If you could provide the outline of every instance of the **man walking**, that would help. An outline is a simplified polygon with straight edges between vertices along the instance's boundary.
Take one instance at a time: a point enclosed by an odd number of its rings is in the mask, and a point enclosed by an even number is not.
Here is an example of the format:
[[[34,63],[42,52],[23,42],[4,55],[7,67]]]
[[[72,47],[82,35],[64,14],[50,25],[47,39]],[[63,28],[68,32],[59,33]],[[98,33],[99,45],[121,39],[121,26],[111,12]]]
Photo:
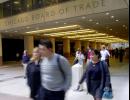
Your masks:
[[[65,57],[62,56],[52,52],[52,44],[50,40],[48,40],[44,39],[46,40],[41,40],[39,46],[39,52],[41,53],[42,59],[40,64],[41,74],[41,84],[42,84],[39,94],[38,98],[40,98],[37,100],[64,100],[65,96],[65,93],[70,87],[71,86],[72,74],[69,62],[68,61]]]
[[[110,67],[109,60],[110,55],[109,51],[105,48],[105,44],[104,46],[103,44],[100,52],[101,56],[101,61],[105,61],[108,65],[108,67]]]

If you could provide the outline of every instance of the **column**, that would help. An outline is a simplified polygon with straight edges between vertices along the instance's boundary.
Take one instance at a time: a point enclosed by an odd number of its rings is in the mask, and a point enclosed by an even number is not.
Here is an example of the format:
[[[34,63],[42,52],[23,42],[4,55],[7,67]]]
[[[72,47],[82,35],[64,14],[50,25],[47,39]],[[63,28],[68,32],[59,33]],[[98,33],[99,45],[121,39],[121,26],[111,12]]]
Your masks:
[[[27,50],[28,54],[31,55],[32,55],[32,53],[34,46],[34,37],[32,36],[24,36],[24,49]]]
[[[97,46],[95,41],[93,44],[94,49],[97,49]]]
[[[2,60],[2,36],[0,32],[0,64],[1,66],[3,61]]]
[[[55,51],[55,38],[50,38],[51,42],[52,42],[53,48],[52,47],[54,53]]]
[[[86,41],[86,47],[87,45],[86,50],[89,46],[89,41]]]
[[[79,40],[75,41],[75,48],[77,51],[78,47],[81,51],[81,42],[82,41]]]
[[[63,53],[65,57],[69,58],[70,56],[70,40],[68,39],[64,39],[63,42]]]
[[[87,49],[88,45],[87,46],[87,41],[83,41],[83,45],[85,50]]]
[[[89,42],[89,46],[90,45],[93,50],[94,48],[94,42]]]
[[[100,50],[101,48],[101,43],[99,42],[97,42],[97,49]]]

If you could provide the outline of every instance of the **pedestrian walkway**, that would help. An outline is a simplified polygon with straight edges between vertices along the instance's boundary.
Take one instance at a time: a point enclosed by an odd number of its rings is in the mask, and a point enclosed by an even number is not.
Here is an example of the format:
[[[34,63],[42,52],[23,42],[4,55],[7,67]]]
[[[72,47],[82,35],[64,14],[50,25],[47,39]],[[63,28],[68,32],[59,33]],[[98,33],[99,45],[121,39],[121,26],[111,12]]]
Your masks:
[[[26,83],[26,79],[23,78],[23,70],[22,66],[18,66],[12,67],[9,66],[9,67],[0,68],[0,100],[30,100],[29,95],[29,89]],[[111,79],[113,88],[114,98],[111,100],[129,100],[129,68],[129,64],[128,62],[120,63],[115,60],[112,60],[110,64],[111,64],[110,71],[112,76]],[[88,94],[87,94],[86,90],[86,86],[84,83],[85,90],[80,92],[74,91],[71,89],[67,92],[66,96],[66,100],[93,100],[92,96]],[[105,100],[104,98],[103,100]]]

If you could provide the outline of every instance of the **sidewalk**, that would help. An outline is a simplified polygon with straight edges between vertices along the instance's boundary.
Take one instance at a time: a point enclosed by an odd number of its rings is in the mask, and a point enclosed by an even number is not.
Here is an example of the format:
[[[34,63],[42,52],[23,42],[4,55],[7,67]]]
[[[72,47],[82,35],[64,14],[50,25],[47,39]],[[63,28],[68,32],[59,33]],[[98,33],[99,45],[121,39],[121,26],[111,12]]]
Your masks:
[[[28,98],[27,97],[23,97],[17,96],[6,94],[0,93],[0,100],[32,100]]]
[[[11,66],[13,67],[8,66],[6,67],[4,67],[0,68],[0,100],[30,100],[29,97],[29,89],[26,83],[26,79],[23,78],[23,70],[22,66]],[[111,64],[110,62],[111,68],[110,66],[111,78],[113,88],[114,98],[111,100],[129,100],[129,63],[127,62],[120,63],[116,60],[111,59]],[[86,91],[87,90],[85,90],[81,92],[74,91],[71,89],[67,92],[66,97],[66,99],[64,100],[93,100],[91,95],[88,94],[87,96]],[[86,87],[85,83],[84,86],[85,87]],[[103,100],[105,100],[104,98]]]

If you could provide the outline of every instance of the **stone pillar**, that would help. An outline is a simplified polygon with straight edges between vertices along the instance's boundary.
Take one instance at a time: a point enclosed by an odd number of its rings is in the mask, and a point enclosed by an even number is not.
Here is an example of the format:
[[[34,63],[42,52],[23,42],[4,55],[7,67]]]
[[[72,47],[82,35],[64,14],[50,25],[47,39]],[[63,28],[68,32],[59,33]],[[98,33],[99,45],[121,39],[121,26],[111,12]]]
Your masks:
[[[81,51],[81,42],[82,41],[78,40],[76,41],[75,42],[75,48],[77,52],[78,47]]]
[[[65,57],[69,58],[70,56],[70,40],[68,39],[64,39],[63,42],[63,53]]]
[[[88,46],[87,41],[83,41],[83,45],[85,50],[86,50]]]
[[[52,47],[54,53],[55,51],[55,38],[50,38],[51,42],[52,42],[53,48]]]
[[[90,45],[93,50],[94,48],[94,42],[89,42],[89,46]]]
[[[89,41],[86,41],[86,47],[87,45],[86,50],[89,46]]]
[[[95,41],[93,44],[94,49],[97,49],[97,46]]]
[[[97,49],[100,50],[101,48],[101,43],[99,42],[97,42]]]
[[[32,53],[34,46],[34,37],[32,36],[24,36],[24,49],[27,50],[28,54],[31,55],[32,55]]]
[[[0,64],[1,66],[3,62],[2,57],[2,36],[0,32]]]

